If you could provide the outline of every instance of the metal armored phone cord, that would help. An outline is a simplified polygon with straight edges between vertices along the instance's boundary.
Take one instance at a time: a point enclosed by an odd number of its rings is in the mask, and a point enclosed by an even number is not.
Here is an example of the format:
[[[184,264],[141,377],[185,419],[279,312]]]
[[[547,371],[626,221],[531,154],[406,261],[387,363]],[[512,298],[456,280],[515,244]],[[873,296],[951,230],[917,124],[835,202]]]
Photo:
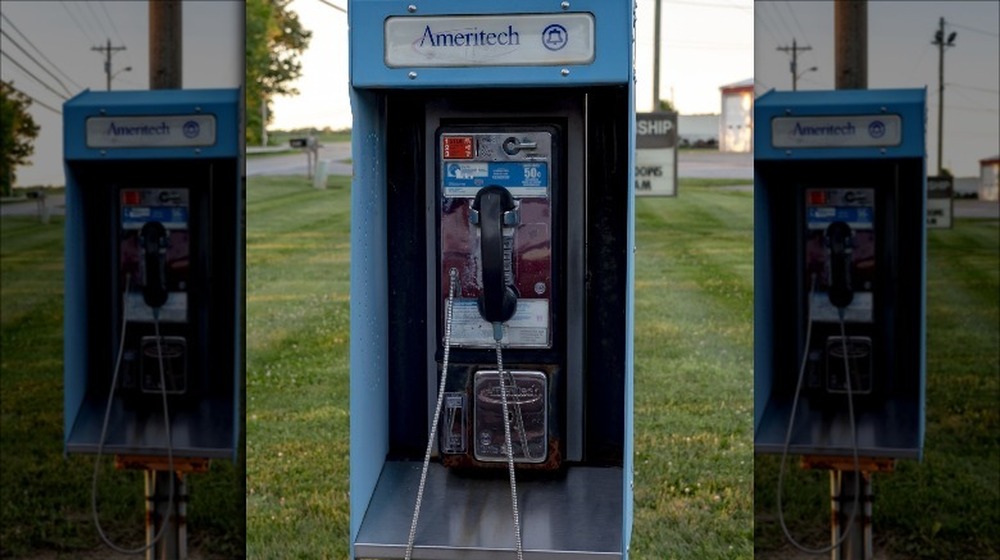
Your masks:
[[[504,429],[505,433],[506,453],[511,493],[513,524],[517,560],[523,560],[523,547],[522,543],[518,501],[512,442],[506,385],[503,374],[503,365],[501,341],[502,337],[502,323],[494,323],[494,336],[496,344],[497,366],[499,376]],[[521,428],[523,441],[523,424]],[[513,380],[513,371],[510,376]]]
[[[438,422],[442,409],[449,365],[454,297],[455,289],[458,279],[458,270],[452,267],[449,272],[449,292],[446,306],[443,369],[439,385],[434,414],[423,463],[405,554],[405,560],[410,560],[412,556],[419,516],[434,442],[436,438]]]
[[[122,361],[126,336],[127,318],[127,297],[131,276],[126,274],[125,288],[123,292],[122,325],[118,354],[114,369],[96,457],[92,486],[92,515],[98,533],[102,541],[109,547],[122,554],[140,554],[155,546],[163,536],[169,520],[169,506],[167,516],[162,520],[160,528],[152,541],[142,547],[128,550],[113,543],[104,531],[100,523],[97,504],[98,498],[98,479],[100,464],[110,416],[114,393]],[[169,416],[167,402],[165,377],[159,325],[159,308],[153,308],[153,314],[155,335],[157,340],[157,351],[159,359],[159,368],[167,444],[168,463],[170,471],[170,480],[168,504],[173,504],[175,489],[174,477],[175,479]]]
[[[785,522],[782,504],[782,490],[787,457],[806,366],[808,358],[812,326],[812,297],[815,285],[815,276],[813,274],[808,297],[807,326],[804,350],[795,393],[782,453],[776,491],[779,523],[788,541],[799,550],[809,554],[823,554],[833,551],[842,545],[849,533],[845,531],[835,542],[828,546],[816,549],[808,548],[794,539]],[[840,328],[842,337],[849,417],[853,440],[853,455],[855,471],[860,474],[860,466],[858,454],[857,429],[855,420],[847,350],[846,333],[844,322],[844,311],[841,307],[838,311]],[[854,505],[847,526],[848,528],[854,524],[859,504],[860,484],[860,477],[855,477]]]

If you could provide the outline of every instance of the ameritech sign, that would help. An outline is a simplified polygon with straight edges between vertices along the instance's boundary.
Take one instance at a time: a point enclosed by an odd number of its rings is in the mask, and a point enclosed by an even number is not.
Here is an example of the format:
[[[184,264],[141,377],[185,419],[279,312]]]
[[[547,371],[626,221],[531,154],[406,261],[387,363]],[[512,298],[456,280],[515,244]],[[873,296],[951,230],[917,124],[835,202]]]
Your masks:
[[[658,112],[656,113],[636,113],[636,124],[635,191],[638,195],[676,196],[677,163],[677,113]]]
[[[543,14],[421,17],[411,16],[399,16],[387,18],[384,23],[385,64],[389,67],[424,67],[531,66],[577,64],[590,64],[595,58],[595,24],[593,15],[582,13],[566,14]]]
[[[899,115],[875,115],[804,117],[777,117],[772,120],[772,145],[776,148],[876,147],[898,146],[902,140],[902,121]]]
[[[139,148],[162,147],[197,147],[214,145],[216,141],[216,123],[214,115],[170,115],[166,116],[89,117],[86,121],[86,143],[88,148]]]

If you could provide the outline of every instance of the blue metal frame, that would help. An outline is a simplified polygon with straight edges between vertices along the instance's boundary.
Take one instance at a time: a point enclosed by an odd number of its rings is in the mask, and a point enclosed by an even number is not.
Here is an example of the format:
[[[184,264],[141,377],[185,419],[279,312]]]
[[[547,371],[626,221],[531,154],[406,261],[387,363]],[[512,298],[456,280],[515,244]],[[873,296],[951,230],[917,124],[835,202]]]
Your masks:
[[[594,85],[625,84],[631,89],[634,79],[633,66],[634,5],[631,1],[574,0],[569,11],[592,13],[595,19],[596,55],[593,64],[564,66],[570,72],[563,74],[563,66],[528,66],[457,68],[387,68],[383,58],[383,22],[387,16],[409,16],[406,2],[375,0],[351,0],[348,11],[350,24],[351,97],[354,117],[352,147],[356,164],[352,187],[351,279],[350,407],[352,419],[350,429],[350,540],[355,543],[389,449],[386,351],[388,302],[386,235],[386,170],[385,115],[380,91],[388,89],[441,88],[571,87]],[[626,333],[623,482],[622,558],[628,557],[633,521],[633,483],[634,259],[628,255]],[[534,0],[513,0],[500,4],[483,0],[472,0],[459,4],[435,0],[419,3],[416,16],[438,15],[562,13],[559,2],[541,4]],[[634,247],[634,165],[629,165],[627,244]],[[627,137],[630,155],[635,151],[634,95],[630,95]],[[419,74],[416,80],[408,76],[411,69]]]
[[[926,211],[926,164],[925,160],[926,92],[922,89],[886,89],[788,92],[770,91],[756,100],[754,142],[755,152],[754,213],[755,226],[754,245],[755,264],[754,333],[754,424],[755,446],[761,451],[760,428],[772,396],[774,368],[772,342],[775,332],[771,314],[775,302],[771,274],[775,256],[771,251],[772,241],[769,223],[780,218],[771,214],[775,200],[791,194],[769,183],[769,178],[778,174],[783,162],[814,162],[818,177],[831,167],[858,162],[884,161],[888,164],[903,164],[918,172],[922,180],[910,186],[905,193],[924,201],[918,206]],[[774,148],[771,137],[771,121],[777,117],[804,116],[881,115],[898,114],[902,121],[902,139],[899,145],[883,147]],[[921,215],[921,231],[914,233],[920,237],[919,302],[907,302],[920,306],[920,334],[911,351],[918,352],[919,380],[916,426],[917,446],[909,449],[881,449],[885,456],[922,456],[925,428],[926,348],[926,223]],[[773,447],[773,442],[767,441],[763,445]]]
[[[69,446],[71,432],[81,410],[88,384],[86,369],[76,365],[87,362],[88,352],[85,336],[89,313],[107,314],[108,309],[94,310],[88,307],[88,288],[84,282],[87,260],[85,243],[88,221],[83,212],[83,202],[88,196],[88,185],[78,178],[77,165],[105,161],[110,174],[116,162],[144,160],[167,166],[172,161],[199,159],[230,160],[236,181],[231,211],[237,216],[233,233],[236,270],[244,270],[243,194],[243,146],[241,109],[243,93],[241,89],[189,89],[191,90],[84,91],[63,104],[64,157],[66,178],[64,343],[64,446]],[[211,146],[159,148],[87,148],[86,122],[89,117],[193,115],[194,114],[215,115],[216,140]],[[236,460],[242,415],[241,401],[244,355],[243,342],[243,319],[244,299],[241,271],[233,288],[235,314],[232,325],[234,335],[233,407],[231,457]]]
[[[350,5],[349,19],[351,30],[362,29],[363,33],[350,33],[350,79],[354,88],[399,88],[466,87],[470,86],[470,74],[474,74],[475,85],[484,87],[567,86],[630,83],[632,76],[632,9],[622,10],[620,3],[603,0],[574,0],[567,11],[562,11],[558,2],[541,3],[536,0],[509,0],[500,4],[486,0],[471,0],[458,4],[436,0],[428,0],[422,3],[378,0],[353,0]],[[391,16],[477,15],[496,14],[548,14],[559,15],[567,13],[591,13],[595,19],[595,59],[591,64],[579,65],[437,68],[388,68],[384,60],[384,20]],[[412,4],[419,8],[411,14],[407,7]],[[418,75],[415,79],[408,77],[411,70]],[[563,75],[564,67],[569,74]]]

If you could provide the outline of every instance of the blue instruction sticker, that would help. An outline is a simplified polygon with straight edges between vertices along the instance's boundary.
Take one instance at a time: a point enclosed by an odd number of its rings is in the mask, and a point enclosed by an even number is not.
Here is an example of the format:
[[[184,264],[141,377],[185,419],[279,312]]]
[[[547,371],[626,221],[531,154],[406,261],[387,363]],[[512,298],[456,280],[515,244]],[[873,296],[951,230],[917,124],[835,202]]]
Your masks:
[[[442,187],[446,197],[472,197],[483,187],[490,185],[498,185],[506,188],[516,197],[546,197],[549,183],[549,175],[548,162],[448,162],[443,165]]]

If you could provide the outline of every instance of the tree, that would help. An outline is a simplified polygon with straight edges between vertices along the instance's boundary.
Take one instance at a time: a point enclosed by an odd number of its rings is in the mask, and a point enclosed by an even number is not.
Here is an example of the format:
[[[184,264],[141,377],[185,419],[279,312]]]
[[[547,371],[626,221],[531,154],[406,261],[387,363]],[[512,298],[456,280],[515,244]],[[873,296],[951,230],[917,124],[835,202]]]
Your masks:
[[[39,128],[27,110],[31,103],[31,99],[13,88],[11,84],[0,81],[0,154],[2,154],[0,170],[0,195],[11,196],[13,184],[16,178],[15,167],[28,163],[28,159],[34,152],[33,140],[38,136]]]
[[[299,92],[290,84],[301,76],[302,70],[299,58],[308,46],[312,33],[303,28],[297,14],[286,7],[292,0],[247,0],[246,6],[246,140],[248,145],[260,143],[262,128],[262,103],[268,103],[267,120],[271,119],[270,102],[274,95],[293,95]]]
[[[662,99],[659,101],[659,105],[658,110],[664,112],[676,112],[675,108],[670,100]]]

